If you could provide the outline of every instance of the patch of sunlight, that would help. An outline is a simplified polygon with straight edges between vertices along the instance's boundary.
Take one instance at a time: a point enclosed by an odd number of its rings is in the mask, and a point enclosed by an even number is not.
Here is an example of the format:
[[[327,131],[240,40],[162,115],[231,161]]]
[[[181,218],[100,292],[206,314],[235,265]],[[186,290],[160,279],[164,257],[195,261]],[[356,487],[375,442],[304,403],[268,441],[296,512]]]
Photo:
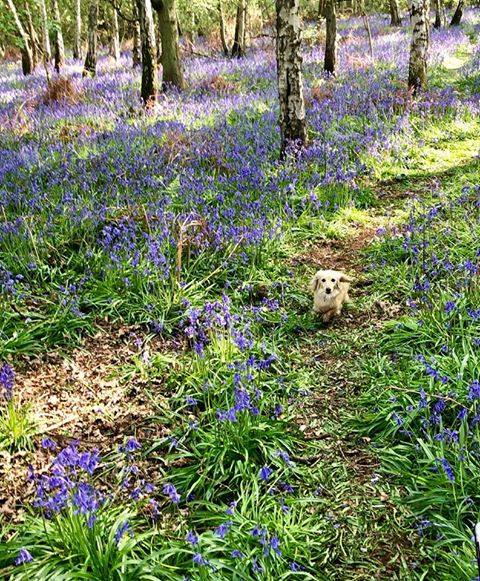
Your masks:
[[[371,217],[367,211],[356,208],[352,206],[347,206],[339,210],[336,216],[335,221],[336,222],[349,225],[349,223],[366,224],[370,221]]]

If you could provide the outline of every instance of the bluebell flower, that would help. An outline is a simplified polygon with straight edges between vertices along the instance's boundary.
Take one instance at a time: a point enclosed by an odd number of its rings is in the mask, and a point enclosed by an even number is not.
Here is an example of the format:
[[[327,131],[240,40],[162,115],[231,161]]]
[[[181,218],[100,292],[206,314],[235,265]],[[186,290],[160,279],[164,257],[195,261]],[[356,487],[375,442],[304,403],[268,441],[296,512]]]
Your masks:
[[[30,553],[26,548],[22,547],[19,552],[17,557],[15,559],[15,565],[17,566],[28,563],[32,561],[33,561],[33,557]]]
[[[261,469],[259,475],[260,479],[263,481],[268,481],[272,473],[272,470],[266,465],[264,465]]]
[[[181,497],[178,493],[174,485],[170,483],[166,483],[163,487],[163,493],[170,498],[171,502],[177,505],[180,501]]]
[[[186,541],[192,545],[193,546],[197,545],[199,541],[197,534],[192,531],[188,531],[187,535],[186,536]]]
[[[232,521],[228,521],[224,523],[215,528],[214,534],[220,538],[224,538],[228,533],[232,524]]]
[[[15,375],[12,367],[5,362],[0,369],[0,386],[3,390],[2,396],[8,401],[11,400],[13,396],[14,378]]]
[[[120,541],[125,534],[127,533],[131,536],[133,536],[133,532],[131,529],[129,522],[126,520],[121,524],[119,525],[116,531],[114,536],[115,542],[118,546],[120,542]]]

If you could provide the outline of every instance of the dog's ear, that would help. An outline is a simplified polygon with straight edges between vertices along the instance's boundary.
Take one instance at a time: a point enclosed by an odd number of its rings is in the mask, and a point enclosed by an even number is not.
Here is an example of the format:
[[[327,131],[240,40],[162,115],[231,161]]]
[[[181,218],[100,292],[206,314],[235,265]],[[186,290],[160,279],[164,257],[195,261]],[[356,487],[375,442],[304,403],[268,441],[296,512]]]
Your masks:
[[[312,291],[310,292],[315,292],[317,290],[319,278],[317,273],[312,279],[310,282],[309,287],[309,289]]]
[[[344,274],[342,274],[339,279],[340,282],[349,282],[347,283],[353,282],[353,279],[350,277]]]

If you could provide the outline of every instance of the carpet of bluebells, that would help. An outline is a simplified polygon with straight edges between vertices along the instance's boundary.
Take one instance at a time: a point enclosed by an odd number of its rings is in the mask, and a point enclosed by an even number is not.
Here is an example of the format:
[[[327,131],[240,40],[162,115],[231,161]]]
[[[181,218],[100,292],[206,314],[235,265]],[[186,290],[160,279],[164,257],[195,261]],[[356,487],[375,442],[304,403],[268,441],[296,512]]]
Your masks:
[[[360,18],[341,22],[340,68],[337,80],[322,77],[323,50],[315,43],[315,30],[307,30],[304,60],[310,144],[297,161],[279,162],[274,51],[270,40],[261,39],[243,60],[187,58],[187,91],[162,95],[156,108],[145,113],[139,103],[139,72],[132,69],[129,53],[117,65],[102,57],[96,78],[81,80],[81,63],[70,61],[66,68],[74,88],[68,99],[55,103],[46,99],[43,73],[24,79],[17,63],[0,65],[0,385],[5,403],[0,420],[0,447],[19,451],[43,449],[51,464],[25,475],[33,494],[24,524],[0,534],[0,570],[16,579],[334,579],[339,567],[360,562],[363,556],[355,542],[346,556],[340,515],[330,514],[322,470],[302,461],[312,451],[292,418],[304,394],[298,366],[284,357],[290,334],[303,333],[294,307],[306,310],[310,300],[282,264],[292,225],[301,225],[309,236],[345,207],[365,208],[376,200],[366,185],[380,174],[383,161],[400,166],[422,127],[437,121],[471,123],[479,113],[478,52],[478,14],[470,10],[462,27],[432,32],[431,70],[470,49],[475,51],[461,72],[464,83],[460,89],[435,78],[429,91],[414,101],[405,86],[409,42],[407,29],[389,29],[384,17],[371,18],[375,62],[369,62],[367,37]],[[474,575],[469,527],[478,514],[480,322],[478,276],[480,225],[480,193],[473,184],[462,191],[433,192],[433,201],[415,200],[407,224],[386,232],[370,253],[380,279],[399,281],[390,291],[396,299],[407,301],[410,314],[387,330],[369,371],[373,385],[361,398],[367,410],[356,428],[376,440],[384,471],[402,477],[418,532],[436,550],[434,566],[448,579],[469,579]],[[118,448],[100,451],[84,443],[38,439],[15,400],[15,367],[18,357],[73,344],[95,328],[99,320],[143,324],[147,333],[182,336],[188,348],[168,359],[159,353],[143,364],[149,377],[161,377],[163,400],[153,420],[169,427],[169,437],[139,442],[132,431]],[[416,575],[412,564],[404,563],[404,579]]]

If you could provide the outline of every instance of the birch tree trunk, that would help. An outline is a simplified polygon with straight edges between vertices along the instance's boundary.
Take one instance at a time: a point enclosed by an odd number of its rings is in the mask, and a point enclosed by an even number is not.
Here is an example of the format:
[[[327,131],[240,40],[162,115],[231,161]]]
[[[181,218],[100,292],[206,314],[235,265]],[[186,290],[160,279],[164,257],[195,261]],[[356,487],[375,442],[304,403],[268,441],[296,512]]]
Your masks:
[[[34,69],[34,64],[32,50],[30,44],[30,40],[21,22],[13,0],[6,0],[7,6],[12,15],[18,32],[23,44],[22,51],[22,69],[24,76],[32,73]]]
[[[171,86],[183,89],[185,85],[180,56],[179,41],[179,35],[175,0],[162,0],[159,4],[158,16],[162,48],[161,62],[162,66],[162,89],[164,90]]]
[[[228,57],[229,51],[226,36],[225,23],[222,2],[222,0],[219,0],[218,3],[219,20],[220,32],[220,36],[222,47],[223,54]]]
[[[283,159],[290,145],[300,147],[305,144],[307,139],[302,73],[302,58],[300,53],[301,33],[300,21],[298,13],[299,9],[299,0],[276,0],[276,50],[278,86],[280,110],[279,122],[281,139],[280,154]]]
[[[442,0],[434,0],[435,4],[435,17],[434,28],[441,28],[445,26],[445,15],[444,8]]]
[[[44,55],[44,60],[47,64],[51,59],[51,50],[49,34],[48,29],[48,19],[46,7],[45,0],[40,0],[41,31],[42,37],[42,48]]]
[[[337,63],[337,30],[336,15],[335,0],[327,0],[325,6],[326,28],[325,54],[324,59],[324,70],[335,76]]]
[[[117,62],[120,58],[120,48],[119,29],[118,16],[116,8],[112,5],[111,26],[110,54]]]
[[[54,66],[57,73],[60,72],[60,68],[64,65],[65,61],[65,53],[63,36],[61,26],[61,19],[60,12],[57,0],[52,0],[52,8],[54,19]]]
[[[459,0],[457,7],[453,16],[450,23],[450,26],[456,26],[460,25],[463,14],[464,2],[464,0]]]
[[[30,45],[32,54],[33,66],[35,69],[40,59],[40,47],[37,34],[34,26],[32,17],[28,2],[24,4],[25,9],[25,13],[27,20],[27,28],[30,41]]]
[[[83,76],[95,76],[96,72],[97,54],[97,34],[98,12],[98,0],[90,0],[88,19],[88,39],[87,52],[84,65]]]
[[[155,35],[153,15],[151,0],[138,0],[138,12],[140,24],[140,32],[142,52],[142,68],[141,91],[141,97],[146,107],[154,104],[157,95],[158,77],[156,57]]]
[[[81,4],[81,0],[75,0],[75,28],[74,32],[73,55],[74,59],[82,59],[82,44],[81,39],[82,25]]]
[[[408,78],[408,87],[413,90],[413,94],[417,93],[419,89],[424,89],[427,85],[427,62],[429,42],[429,0],[412,0],[411,9],[411,19],[413,30],[410,50],[410,54]]]
[[[398,1],[396,0],[389,0],[390,14],[391,19],[390,24],[390,26],[394,27],[398,27],[402,25],[402,23],[399,10]]]
[[[231,56],[239,58],[245,56],[245,43],[244,45],[245,37],[246,15],[247,8],[246,0],[238,0],[235,31],[234,40],[231,51]]]
[[[140,25],[139,21],[137,1],[133,0],[133,4],[132,11],[134,20],[135,19],[133,31],[132,63],[134,68],[135,68],[141,65],[140,32]]]

